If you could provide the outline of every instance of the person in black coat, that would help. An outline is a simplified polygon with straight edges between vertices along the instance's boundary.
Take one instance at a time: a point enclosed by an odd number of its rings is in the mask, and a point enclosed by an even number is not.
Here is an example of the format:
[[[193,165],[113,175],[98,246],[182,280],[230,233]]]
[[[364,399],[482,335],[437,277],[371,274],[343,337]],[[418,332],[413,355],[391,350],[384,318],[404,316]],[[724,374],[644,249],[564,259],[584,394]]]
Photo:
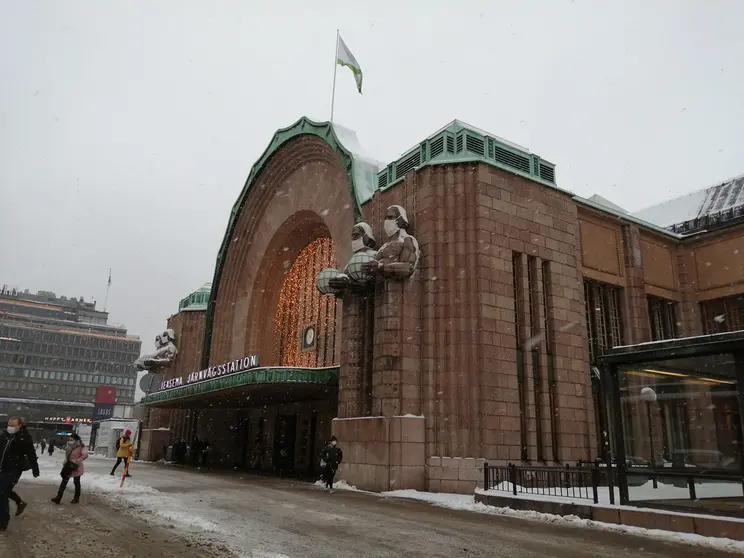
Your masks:
[[[326,491],[333,492],[333,484],[335,475],[340,464],[342,462],[343,456],[342,450],[338,446],[338,439],[333,435],[328,443],[321,452],[321,468],[323,475],[323,479],[325,482]]]
[[[9,505],[9,498],[28,461],[35,479],[39,476],[39,468],[32,438],[23,427],[23,421],[18,417],[13,417],[8,420],[7,430],[0,435],[0,531],[6,531],[10,520]]]
[[[13,501],[16,505],[16,516],[21,515],[27,506],[26,502],[22,500],[20,496],[15,492],[14,488],[23,472],[24,472],[32,468],[30,459],[25,454],[22,460],[22,469],[19,473],[13,488],[9,494],[9,499]],[[23,444],[27,444],[26,439],[30,440],[31,445],[33,448],[33,439],[28,431],[23,418],[19,418],[19,427],[16,436],[23,439]]]

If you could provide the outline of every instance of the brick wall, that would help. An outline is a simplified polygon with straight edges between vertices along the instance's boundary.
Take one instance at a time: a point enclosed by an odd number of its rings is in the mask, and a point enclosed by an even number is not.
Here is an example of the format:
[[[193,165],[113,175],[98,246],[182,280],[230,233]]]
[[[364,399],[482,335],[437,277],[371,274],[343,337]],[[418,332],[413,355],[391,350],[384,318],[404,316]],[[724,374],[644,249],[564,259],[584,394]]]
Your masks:
[[[542,390],[532,390],[531,361],[526,363],[528,458],[537,459],[536,397],[540,406],[540,436],[543,458],[553,455],[551,443],[559,441],[558,460],[588,459],[593,453],[593,418],[584,333],[583,292],[578,261],[579,252],[577,209],[570,196],[494,168],[467,164],[426,168],[410,174],[393,188],[379,193],[363,209],[364,217],[383,243],[382,221],[387,207],[396,203],[405,207],[422,252],[418,271],[404,284],[386,283],[376,291],[373,413],[389,416],[406,413],[425,415],[427,454],[512,460],[521,458],[512,265],[513,252],[535,257],[538,271],[544,262],[550,262],[550,298],[547,310],[554,332],[552,351],[556,381],[552,407],[547,382],[547,354],[543,343],[539,343]],[[534,295],[540,299],[545,288],[539,272]],[[347,399],[341,390],[342,416],[353,416],[343,403]],[[529,338],[529,309],[524,308],[524,324]],[[359,322],[349,316],[350,331],[358,331]],[[543,322],[546,309],[536,316]]]

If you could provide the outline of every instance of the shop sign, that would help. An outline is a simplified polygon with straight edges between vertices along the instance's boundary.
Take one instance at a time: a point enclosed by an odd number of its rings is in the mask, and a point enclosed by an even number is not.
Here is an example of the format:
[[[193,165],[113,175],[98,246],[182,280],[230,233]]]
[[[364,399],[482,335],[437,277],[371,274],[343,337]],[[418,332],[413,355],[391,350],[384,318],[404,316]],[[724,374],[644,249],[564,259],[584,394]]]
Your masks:
[[[192,372],[186,376],[182,376],[162,381],[160,385],[160,391],[197,383],[238,373],[258,367],[258,355],[253,355],[240,358],[220,365],[196,372]]]
[[[93,418],[94,421],[98,421],[113,418],[114,405],[110,404],[96,404],[94,411]]]
[[[45,417],[43,421],[47,422],[64,423],[68,424],[73,423],[90,423],[92,419],[88,418],[66,417]]]

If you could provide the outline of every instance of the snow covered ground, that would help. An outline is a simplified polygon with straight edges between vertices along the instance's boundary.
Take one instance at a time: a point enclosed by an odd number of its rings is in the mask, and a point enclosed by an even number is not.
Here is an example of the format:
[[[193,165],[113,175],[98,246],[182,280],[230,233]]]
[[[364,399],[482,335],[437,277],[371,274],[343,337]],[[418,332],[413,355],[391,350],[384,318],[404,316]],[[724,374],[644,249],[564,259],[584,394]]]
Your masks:
[[[272,557],[321,556],[325,558],[355,556],[456,556],[565,557],[576,558],[601,555],[678,556],[689,551],[674,542],[697,546],[695,553],[698,558],[719,556],[721,551],[744,553],[744,543],[726,540],[597,523],[573,517],[563,517],[488,506],[475,502],[473,496],[402,491],[375,494],[359,491],[342,482],[336,484],[337,494],[328,496],[320,487],[299,482],[234,474],[206,474],[179,468],[133,463],[131,478],[120,488],[121,476],[111,477],[108,473],[114,461],[92,456],[86,463],[86,472],[83,478],[83,502],[91,494],[104,500],[112,507],[152,524],[174,529],[203,541],[219,541],[240,557]],[[60,452],[51,457],[44,456],[41,461],[42,483],[58,484],[62,457]],[[528,530],[509,522],[526,519],[533,523]]]
[[[413,499],[429,503],[436,506],[457,510],[504,516],[591,528],[606,531],[611,531],[661,539],[672,542],[684,542],[692,545],[719,549],[730,552],[744,553],[744,542],[729,539],[706,537],[698,535],[646,529],[637,527],[604,523],[580,518],[576,516],[562,516],[531,511],[515,510],[511,508],[490,506],[476,501],[472,495],[421,492],[414,490],[399,490],[381,493],[385,497]],[[587,500],[554,497],[545,495],[545,500],[587,504]],[[336,489],[358,491],[353,487],[342,481],[336,484]],[[637,510],[644,508],[624,506],[613,507]],[[534,499],[533,495],[519,494],[523,499]],[[729,487],[725,486],[719,489],[725,493]],[[489,491],[503,496],[505,492]],[[317,481],[316,486],[323,486],[323,482]],[[658,510],[645,509],[651,512],[658,512]],[[502,483],[509,484],[508,490],[512,490],[510,483]],[[648,489],[652,489],[650,481]],[[609,495],[606,496],[609,504]],[[673,486],[666,489],[674,489]]]

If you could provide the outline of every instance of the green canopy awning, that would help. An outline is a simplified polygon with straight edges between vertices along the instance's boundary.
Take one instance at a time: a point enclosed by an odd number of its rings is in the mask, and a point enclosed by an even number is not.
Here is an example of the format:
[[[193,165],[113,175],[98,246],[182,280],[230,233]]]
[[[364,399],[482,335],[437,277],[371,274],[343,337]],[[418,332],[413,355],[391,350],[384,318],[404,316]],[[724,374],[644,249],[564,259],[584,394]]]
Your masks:
[[[247,388],[251,386],[288,385],[322,386],[337,387],[339,380],[339,366],[321,368],[273,367],[256,368],[242,372],[161,391],[146,396],[142,399],[141,404],[154,406],[203,395],[210,395],[216,392],[238,388]]]

